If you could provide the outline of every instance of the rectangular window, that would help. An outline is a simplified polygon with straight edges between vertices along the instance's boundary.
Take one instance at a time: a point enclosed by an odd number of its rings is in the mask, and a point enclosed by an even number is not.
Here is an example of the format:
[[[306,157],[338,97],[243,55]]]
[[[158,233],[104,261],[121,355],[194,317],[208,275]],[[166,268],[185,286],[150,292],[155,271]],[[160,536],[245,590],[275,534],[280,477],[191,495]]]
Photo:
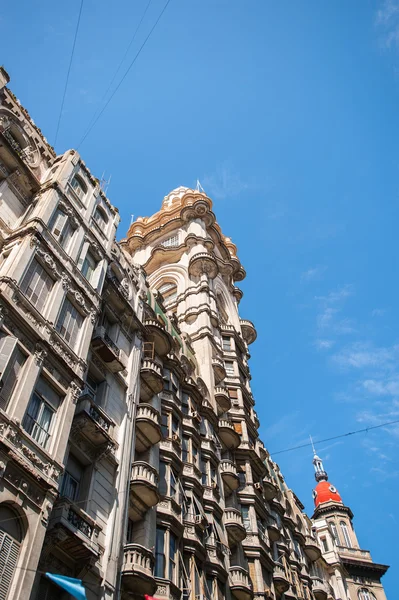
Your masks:
[[[160,460],[159,467],[159,491],[161,495],[166,496],[168,492],[167,480],[166,476],[167,470],[167,466],[165,462],[161,461]]]
[[[71,302],[69,299],[65,299],[63,306],[56,325],[56,329],[69,345],[73,349],[75,349],[77,342],[79,333],[83,325],[84,318]]]
[[[320,537],[322,545],[324,551],[327,552],[329,550],[328,545],[328,543],[326,537]]]
[[[231,361],[224,361],[224,364],[227,376],[230,377],[234,377],[235,375],[234,367],[234,363]]]
[[[65,472],[63,478],[61,490],[61,495],[66,497],[74,502],[76,502],[79,498],[80,486],[84,471],[84,467],[74,456],[70,454],[68,460]]]
[[[241,512],[243,520],[243,523],[246,530],[249,531],[251,530],[251,523],[249,511],[249,506],[243,505],[241,507]]]
[[[89,282],[91,282],[93,278],[95,272],[98,265],[98,262],[94,257],[90,251],[88,251],[84,260],[81,271],[83,275],[87,280]]]
[[[155,577],[164,578],[166,574],[165,571],[166,564],[165,551],[165,536],[166,530],[162,528],[157,528],[156,531],[155,561]]]
[[[38,382],[28,405],[23,421],[22,426],[43,448],[47,447],[55,414],[62,400],[58,393],[51,387],[42,376]]]
[[[189,462],[189,437],[185,436],[183,436],[182,439],[182,458],[183,462]]]
[[[37,309],[37,310],[41,312],[53,287],[54,282],[52,278],[36,259],[33,259],[21,283],[21,288],[25,295]]]
[[[175,535],[169,530],[169,579],[174,583],[176,583],[177,569],[176,563],[177,547],[177,540]]]
[[[162,434],[164,438],[168,438],[169,436],[169,429],[168,420],[169,422],[168,415],[170,414],[163,411],[162,410],[161,419],[161,428]]]
[[[190,398],[188,394],[184,392],[182,394],[181,406],[182,412],[185,415],[189,415],[190,413]]]
[[[65,250],[67,250],[71,239],[73,235],[73,229],[68,215],[61,210],[57,209],[52,218],[50,222],[49,227],[53,235],[57,240],[61,246]]]
[[[227,336],[223,336],[222,339],[222,346],[224,351],[231,351],[232,349],[231,341],[231,337]]]

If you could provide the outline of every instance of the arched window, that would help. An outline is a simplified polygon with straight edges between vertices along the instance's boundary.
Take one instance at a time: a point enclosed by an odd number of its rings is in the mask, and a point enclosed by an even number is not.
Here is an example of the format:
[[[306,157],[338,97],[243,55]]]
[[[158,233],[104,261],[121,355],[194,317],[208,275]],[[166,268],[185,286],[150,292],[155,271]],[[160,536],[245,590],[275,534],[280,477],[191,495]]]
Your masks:
[[[331,522],[329,523],[330,525],[331,531],[336,544],[339,545],[340,545],[340,541],[337,528],[335,524],[336,523]]]
[[[229,321],[228,314],[226,310],[226,307],[225,302],[222,295],[218,293],[216,298],[216,302],[219,315],[220,319],[223,324],[227,324]]]
[[[177,285],[173,282],[165,282],[158,288],[158,292],[160,292],[165,302],[168,302],[176,298],[177,294]]]
[[[370,591],[366,588],[360,588],[358,592],[358,599],[361,600],[375,600],[375,595]]]
[[[0,504],[0,587],[1,597],[6,598],[12,582],[20,550],[21,543],[23,539],[23,530],[21,520],[16,511],[6,504]]]
[[[83,199],[87,192],[87,187],[82,178],[78,175],[74,175],[71,181],[71,186],[75,193],[78,197],[79,199]]]
[[[109,220],[107,215],[105,211],[101,206],[97,206],[95,211],[93,215],[93,219],[103,232],[104,232],[105,229]]]
[[[343,536],[344,542],[344,546],[345,546],[351,549],[352,545],[349,534],[347,524],[343,521],[341,521],[340,524],[341,529]]]

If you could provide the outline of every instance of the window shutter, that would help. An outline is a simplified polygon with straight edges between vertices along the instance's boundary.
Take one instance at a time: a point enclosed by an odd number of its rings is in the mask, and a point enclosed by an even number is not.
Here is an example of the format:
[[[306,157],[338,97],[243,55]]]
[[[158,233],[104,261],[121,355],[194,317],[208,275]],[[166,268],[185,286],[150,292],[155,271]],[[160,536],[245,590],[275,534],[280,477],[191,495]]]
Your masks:
[[[5,532],[0,530],[0,600],[6,600],[7,598],[10,587],[13,577],[19,553],[20,544]]]
[[[26,360],[25,356],[17,347],[7,369],[7,372],[3,380],[3,386],[0,392],[0,407],[4,408],[9,400],[18,380],[20,372]]]
[[[17,338],[10,336],[5,336],[0,339],[0,377],[3,377],[4,373],[12,355],[15,348],[17,344]]]
[[[105,270],[103,265],[103,261],[102,261],[98,263],[94,272],[92,275],[91,284],[94,289],[98,291],[100,291],[102,287],[104,281],[105,275]]]

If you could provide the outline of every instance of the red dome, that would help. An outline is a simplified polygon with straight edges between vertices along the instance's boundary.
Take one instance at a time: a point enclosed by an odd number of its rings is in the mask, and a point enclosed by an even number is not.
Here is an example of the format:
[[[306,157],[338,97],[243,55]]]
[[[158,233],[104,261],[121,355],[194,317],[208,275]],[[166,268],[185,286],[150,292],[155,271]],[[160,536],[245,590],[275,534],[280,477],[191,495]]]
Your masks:
[[[343,503],[341,498],[335,487],[328,481],[320,481],[316,486],[313,493],[315,505],[317,507],[322,503],[330,501],[336,502]]]

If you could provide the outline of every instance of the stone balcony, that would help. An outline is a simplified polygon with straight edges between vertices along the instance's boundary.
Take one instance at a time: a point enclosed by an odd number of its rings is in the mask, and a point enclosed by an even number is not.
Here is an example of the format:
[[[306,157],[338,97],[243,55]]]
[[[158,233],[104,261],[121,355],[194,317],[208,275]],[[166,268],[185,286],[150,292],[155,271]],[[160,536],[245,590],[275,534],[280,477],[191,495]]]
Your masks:
[[[61,497],[55,504],[49,521],[48,530],[54,530],[57,547],[70,556],[77,562],[83,564],[97,560],[101,556],[102,549],[99,543],[101,528],[93,518],[88,515],[85,511],[73,502],[65,497]]]
[[[311,576],[312,584],[312,591],[314,596],[316,600],[327,600],[329,592],[329,589],[327,584],[324,580],[317,576]]]
[[[230,420],[224,419],[219,419],[219,437],[223,445],[226,449],[231,450],[235,449],[239,447],[241,442],[241,437],[235,430],[233,424]]]
[[[240,543],[244,540],[246,536],[246,532],[245,528],[243,524],[242,516],[240,511],[234,508],[225,507],[223,519],[228,538],[229,543],[230,547],[233,547]]]
[[[124,370],[127,366],[127,356],[115,343],[110,337],[106,331],[105,327],[97,327],[94,332],[91,344],[93,349],[107,366],[111,372],[116,373]]]
[[[321,551],[319,546],[315,538],[309,535],[306,535],[304,547],[304,550],[306,555],[311,562],[315,562],[317,560],[321,557]]]
[[[75,436],[78,433],[89,440],[90,443],[96,448],[101,448],[108,445],[113,448],[117,443],[113,440],[113,434],[115,423],[102,408],[97,405],[93,399],[87,388],[85,388],[82,393],[77,403],[72,428]]]
[[[242,319],[240,319],[240,323],[241,327],[242,335],[246,343],[249,344],[253,343],[256,340],[257,334],[256,330],[252,322],[248,320]]]
[[[279,594],[286,592],[290,586],[290,582],[286,573],[285,569],[279,564],[275,564],[273,571],[273,580],[275,588]]]
[[[271,477],[270,477],[267,473],[263,479],[263,492],[266,500],[269,501],[273,499],[277,496],[278,490],[277,486]]]
[[[224,380],[226,376],[226,372],[223,360],[221,358],[217,357],[213,357],[212,360],[212,366],[214,375],[215,385],[217,386],[220,382]]]
[[[275,542],[279,540],[281,536],[281,532],[277,522],[275,518],[270,515],[269,515],[267,519],[267,528],[269,537],[272,542]]]
[[[248,571],[242,567],[236,566],[231,566],[229,570],[229,586],[232,593],[237,600],[252,600],[253,594],[252,585],[249,576]]]
[[[124,550],[123,562],[121,570],[122,578],[122,588],[127,591],[133,592],[143,598],[144,594],[153,595],[156,589],[156,582],[153,574],[154,562],[154,556],[152,552],[141,545],[131,543],[125,545]]]
[[[162,367],[156,362],[158,361],[148,358],[143,358],[140,374],[141,382],[140,396],[144,400],[149,400],[163,389],[163,380]]]
[[[214,279],[218,272],[218,268],[217,263],[215,257],[211,254],[204,251],[195,253],[190,259],[188,269],[190,275],[198,277],[204,273],[206,273],[209,278]]]
[[[158,487],[158,474],[155,468],[143,461],[135,461],[132,466],[130,486],[130,500],[129,513],[130,517],[133,521],[140,520],[147,510],[151,508],[157,504],[159,500]]]
[[[220,471],[222,479],[224,486],[225,496],[228,497],[234,491],[238,489],[239,485],[239,480],[234,462],[228,459],[222,459],[220,463]]]
[[[231,406],[231,401],[230,397],[226,388],[222,387],[215,387],[214,393],[215,395],[215,399],[217,407],[218,417],[230,410]]]
[[[139,453],[144,451],[160,441],[162,437],[159,412],[154,407],[149,404],[141,403],[137,405],[136,424],[136,448]]]
[[[154,318],[144,317],[144,324],[148,334],[148,341],[153,342],[155,351],[158,356],[163,357],[167,355],[170,351],[172,347],[172,338],[166,329],[164,323]]]

